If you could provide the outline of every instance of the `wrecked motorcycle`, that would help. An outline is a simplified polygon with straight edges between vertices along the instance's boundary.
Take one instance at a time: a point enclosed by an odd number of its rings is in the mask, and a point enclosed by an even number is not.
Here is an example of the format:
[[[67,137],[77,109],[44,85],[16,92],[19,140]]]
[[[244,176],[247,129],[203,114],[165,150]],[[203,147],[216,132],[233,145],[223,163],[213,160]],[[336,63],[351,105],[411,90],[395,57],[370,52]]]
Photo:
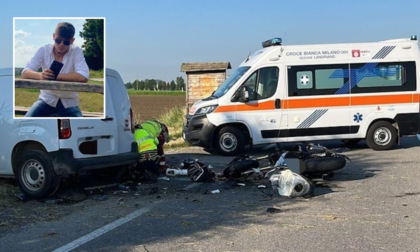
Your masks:
[[[228,165],[224,172],[225,177],[231,179],[245,178],[250,175],[257,173],[261,175],[265,173],[265,177],[269,179],[274,189],[282,196],[296,197],[305,195],[314,191],[312,183],[309,179],[326,176],[332,176],[332,172],[341,169],[345,166],[346,162],[351,160],[347,156],[338,153],[340,149],[332,150],[328,149],[321,145],[309,144],[302,144],[291,146],[282,147],[277,144],[275,152],[263,157],[255,158],[245,155],[234,158]]]
[[[234,158],[228,165],[224,172],[224,176],[227,178],[241,178],[253,173],[264,172],[271,170],[276,167],[288,169],[295,173],[310,177],[316,177],[322,175],[328,175],[332,172],[343,168],[350,159],[345,155],[339,153],[342,149],[337,149],[331,150],[321,145],[309,144],[299,144],[299,145],[280,147],[282,146],[276,145],[276,149],[274,152],[262,157],[255,158],[246,154]]]

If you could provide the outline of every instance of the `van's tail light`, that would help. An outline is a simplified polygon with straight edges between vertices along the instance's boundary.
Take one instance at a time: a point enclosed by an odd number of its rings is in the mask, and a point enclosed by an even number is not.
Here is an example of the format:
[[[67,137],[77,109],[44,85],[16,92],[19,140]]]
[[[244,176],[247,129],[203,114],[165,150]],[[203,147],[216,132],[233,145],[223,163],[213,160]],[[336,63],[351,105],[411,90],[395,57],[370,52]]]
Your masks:
[[[134,135],[135,127],[135,123],[134,121],[132,108],[130,106],[130,115],[131,127],[131,131]]]
[[[58,121],[59,135],[59,139],[67,139],[71,137],[72,133],[70,124],[70,120],[68,119],[59,119]]]

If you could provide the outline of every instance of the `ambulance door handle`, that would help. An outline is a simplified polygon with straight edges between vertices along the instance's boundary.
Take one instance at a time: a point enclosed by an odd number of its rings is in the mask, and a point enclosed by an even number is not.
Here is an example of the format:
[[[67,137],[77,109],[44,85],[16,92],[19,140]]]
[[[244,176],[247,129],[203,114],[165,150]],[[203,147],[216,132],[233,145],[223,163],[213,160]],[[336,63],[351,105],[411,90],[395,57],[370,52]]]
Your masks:
[[[275,107],[276,109],[280,109],[281,107],[281,103],[280,99],[276,99],[275,102]]]

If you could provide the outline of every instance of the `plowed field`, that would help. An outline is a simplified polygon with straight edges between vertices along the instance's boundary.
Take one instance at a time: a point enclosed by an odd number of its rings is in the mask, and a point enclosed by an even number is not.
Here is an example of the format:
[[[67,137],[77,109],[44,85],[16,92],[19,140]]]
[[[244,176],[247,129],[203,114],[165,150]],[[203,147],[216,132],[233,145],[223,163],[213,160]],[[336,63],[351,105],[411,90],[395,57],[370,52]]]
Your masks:
[[[171,109],[175,107],[184,107],[186,103],[186,99],[185,96],[178,96],[156,95],[131,95],[130,98],[135,120],[136,122],[140,122],[146,120],[154,118],[158,118],[167,112]]]

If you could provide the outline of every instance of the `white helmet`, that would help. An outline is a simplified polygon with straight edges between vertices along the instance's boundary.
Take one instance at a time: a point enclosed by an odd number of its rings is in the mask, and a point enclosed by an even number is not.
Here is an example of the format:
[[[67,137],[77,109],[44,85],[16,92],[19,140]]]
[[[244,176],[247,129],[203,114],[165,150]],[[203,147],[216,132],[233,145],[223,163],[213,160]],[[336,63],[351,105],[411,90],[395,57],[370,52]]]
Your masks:
[[[312,186],[306,178],[298,174],[292,172],[288,169],[284,170],[281,170],[279,174],[275,174],[271,175],[270,179],[272,186],[274,190],[278,190],[279,196],[294,197],[298,197],[303,196],[307,194],[312,190]]]

